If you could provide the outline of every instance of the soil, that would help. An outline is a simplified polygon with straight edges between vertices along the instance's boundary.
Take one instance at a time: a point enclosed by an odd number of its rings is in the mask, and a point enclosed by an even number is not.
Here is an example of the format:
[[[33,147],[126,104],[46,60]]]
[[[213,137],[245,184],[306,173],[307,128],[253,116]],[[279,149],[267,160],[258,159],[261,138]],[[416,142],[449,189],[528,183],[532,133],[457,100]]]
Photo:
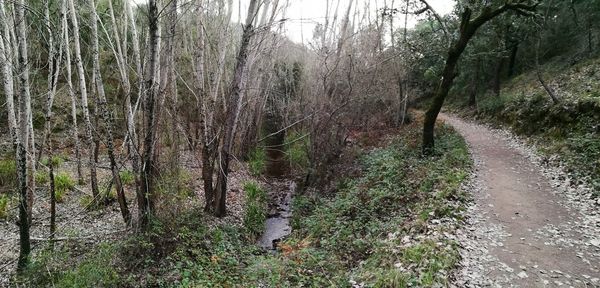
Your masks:
[[[534,149],[516,141],[508,133],[465,121],[450,115],[441,115],[440,118],[461,133],[469,145],[475,164],[474,170],[469,188],[474,201],[468,212],[468,226],[460,232],[459,241],[462,248],[461,268],[453,284],[458,287],[600,287],[600,218],[597,204],[585,186],[575,184],[561,170],[544,167]]]

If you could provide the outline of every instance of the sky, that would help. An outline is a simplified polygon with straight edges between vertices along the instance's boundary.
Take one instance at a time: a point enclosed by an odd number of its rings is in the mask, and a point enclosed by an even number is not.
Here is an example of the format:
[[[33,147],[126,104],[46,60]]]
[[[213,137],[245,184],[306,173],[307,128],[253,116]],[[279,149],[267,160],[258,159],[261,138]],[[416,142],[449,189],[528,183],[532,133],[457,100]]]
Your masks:
[[[324,23],[324,19],[326,12],[326,0],[289,0],[289,5],[285,12],[286,23],[284,29],[287,37],[298,43],[307,43],[312,37],[312,32],[318,23]],[[450,13],[454,6],[455,0],[429,0],[428,3],[440,14],[444,15]],[[354,6],[358,5],[359,9],[363,8],[367,4],[369,4],[371,13],[374,15],[377,7],[381,9],[384,5],[384,1],[390,6],[392,0],[354,0]],[[245,19],[245,11],[250,0],[234,0],[235,11],[238,11],[239,4],[241,1],[243,19]],[[345,11],[350,0],[340,0],[340,6],[339,11],[340,17]],[[397,14],[394,19],[395,23],[399,27],[403,27],[404,23],[404,15]],[[417,17],[413,15],[409,15],[408,24],[409,28],[414,26],[417,21]],[[395,0],[394,8],[400,8],[404,6],[405,0]],[[239,20],[236,14],[234,21]],[[284,0],[279,1],[284,3]]]
[[[308,43],[312,38],[312,33],[315,27],[319,23],[324,23],[326,11],[326,0],[288,0],[290,4],[285,11],[285,15],[278,15],[277,20],[284,18],[287,19],[283,28],[286,36],[295,42],[300,43]],[[428,2],[439,14],[444,15],[451,12],[455,4],[455,0],[429,0]],[[240,18],[245,19],[248,4],[251,0],[233,0],[234,6],[233,21],[238,23]],[[369,3],[370,11],[374,16],[377,7],[381,9],[384,5],[384,1],[390,5],[392,0],[354,0],[354,6],[358,5],[359,9],[363,9]],[[404,25],[404,15],[397,15],[394,17],[395,25],[399,28]],[[340,0],[339,15],[343,14],[350,0]],[[417,16],[409,15],[408,20],[408,28],[413,27],[417,22]],[[399,8],[404,5],[405,0],[395,0],[394,8]],[[128,0],[138,4],[147,2],[147,0]],[[279,0],[283,4],[286,0]],[[242,9],[239,11],[240,5]]]

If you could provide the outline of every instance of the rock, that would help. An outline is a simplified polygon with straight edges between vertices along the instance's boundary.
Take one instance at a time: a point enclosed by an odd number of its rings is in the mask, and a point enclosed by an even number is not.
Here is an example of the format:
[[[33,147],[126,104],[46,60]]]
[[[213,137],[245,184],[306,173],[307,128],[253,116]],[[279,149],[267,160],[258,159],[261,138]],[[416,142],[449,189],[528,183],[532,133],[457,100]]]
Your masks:
[[[525,271],[521,271],[521,272],[517,274],[521,279],[528,278],[528,276],[526,272]]]

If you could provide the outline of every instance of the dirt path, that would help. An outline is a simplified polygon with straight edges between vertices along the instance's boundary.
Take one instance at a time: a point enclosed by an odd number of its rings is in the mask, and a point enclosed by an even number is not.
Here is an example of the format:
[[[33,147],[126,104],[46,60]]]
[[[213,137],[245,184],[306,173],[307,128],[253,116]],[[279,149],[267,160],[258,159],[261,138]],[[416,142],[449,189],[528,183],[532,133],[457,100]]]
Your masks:
[[[469,123],[449,115],[442,115],[441,119],[459,131],[469,144],[475,163],[474,176],[468,188],[473,194],[474,204],[468,211],[469,223],[465,230],[458,233],[462,248],[462,269],[456,277],[455,286],[460,287],[600,287],[600,206],[593,200],[589,199],[589,191],[582,185],[574,186],[566,176],[558,171],[543,168],[530,148],[518,143],[500,130],[493,130],[481,125]]]

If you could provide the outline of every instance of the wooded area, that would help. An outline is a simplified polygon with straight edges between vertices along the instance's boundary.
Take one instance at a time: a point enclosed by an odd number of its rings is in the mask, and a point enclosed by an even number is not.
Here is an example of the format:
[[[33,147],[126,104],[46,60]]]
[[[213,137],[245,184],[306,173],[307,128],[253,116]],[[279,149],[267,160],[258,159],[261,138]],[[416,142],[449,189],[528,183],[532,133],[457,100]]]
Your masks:
[[[0,276],[13,279],[0,285],[51,285],[30,279],[45,254],[40,251],[66,249],[78,241],[110,239],[114,233],[151,242],[157,255],[168,256],[167,247],[186,237],[158,237],[157,227],[188,227],[179,223],[193,213],[199,222],[237,225],[246,230],[241,246],[250,246],[262,235],[266,219],[276,216],[269,210],[297,195],[292,210],[301,217],[328,199],[336,199],[338,191],[355,191],[382,182],[432,181],[426,186],[385,187],[391,190],[427,191],[447,187],[456,192],[468,169],[466,147],[446,127],[434,127],[445,103],[462,113],[508,124],[522,134],[556,138],[562,146],[553,152],[571,157],[565,161],[600,189],[600,161],[567,160],[600,156],[598,140],[600,111],[597,60],[600,42],[600,0],[501,0],[483,1],[457,0],[451,13],[439,14],[428,0],[324,0],[327,8],[312,31],[302,31],[311,38],[298,44],[285,36],[290,24],[307,20],[287,17],[290,0],[150,0],[146,1],[114,0],[0,1],[0,65],[2,69],[2,141],[0,175],[0,217],[6,221],[6,240],[17,241],[11,231],[18,226],[18,257],[1,257]],[[403,210],[439,202],[434,196],[401,196],[392,194],[356,196],[351,209],[370,211],[367,202],[386,210],[388,203],[412,219],[421,214]],[[404,144],[382,154],[393,159],[386,165],[378,152],[359,165],[348,154],[389,146],[384,134],[401,135]],[[560,69],[587,67],[585,92],[555,77]],[[330,245],[308,236],[281,245],[273,242],[286,255],[286,249]],[[340,256],[348,270],[377,249],[366,248]],[[526,85],[537,92],[506,96],[528,74],[534,75]],[[198,287],[229,285],[212,275],[213,282],[195,282]],[[283,286],[302,286],[315,280],[288,279]],[[365,219],[387,219],[397,214],[380,215],[374,210]],[[290,229],[303,231],[302,221],[292,217]],[[367,283],[387,277],[360,274]],[[357,187],[342,181],[343,177],[361,179]],[[571,131],[590,144],[581,149]],[[445,201],[465,201],[466,197],[449,194]],[[379,176],[353,172],[363,166]],[[215,252],[207,262],[218,266],[220,259]],[[537,121],[545,121],[541,132],[531,130]],[[95,227],[88,231],[74,224],[81,221]],[[404,287],[394,280],[378,287]],[[418,274],[415,286],[430,286]],[[120,212],[120,225],[115,224],[112,210]],[[144,250],[130,247],[127,255],[131,256]],[[139,285],[161,286],[139,278]],[[100,286],[136,286],[125,282]],[[444,283],[438,274],[429,283]],[[124,273],[136,274],[136,268],[127,268]],[[356,217],[353,211],[338,217]],[[299,199],[311,199],[306,207]],[[82,234],[69,235],[70,228]]]

